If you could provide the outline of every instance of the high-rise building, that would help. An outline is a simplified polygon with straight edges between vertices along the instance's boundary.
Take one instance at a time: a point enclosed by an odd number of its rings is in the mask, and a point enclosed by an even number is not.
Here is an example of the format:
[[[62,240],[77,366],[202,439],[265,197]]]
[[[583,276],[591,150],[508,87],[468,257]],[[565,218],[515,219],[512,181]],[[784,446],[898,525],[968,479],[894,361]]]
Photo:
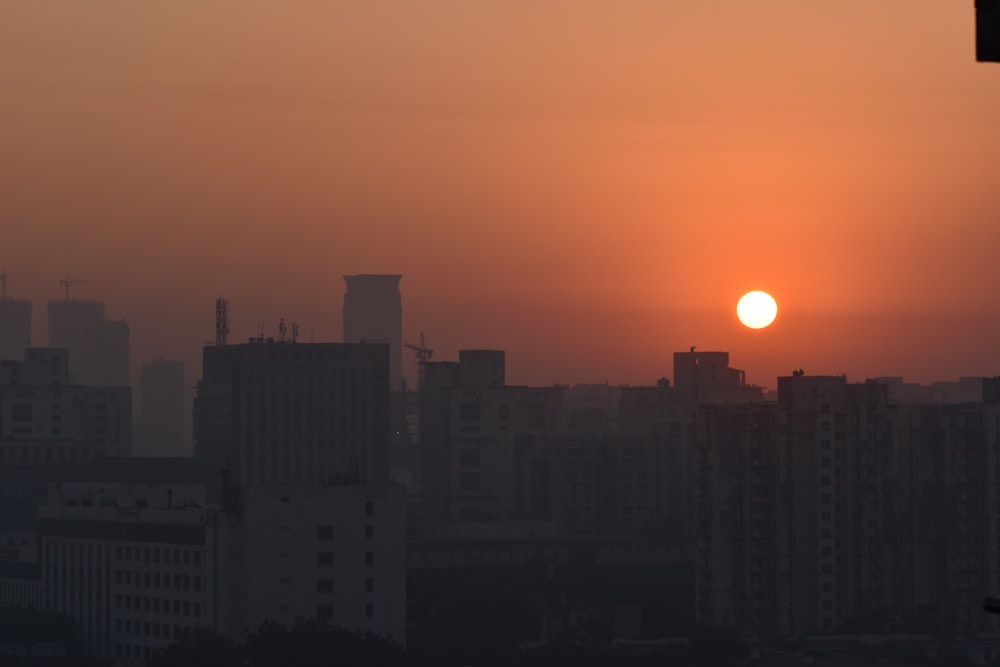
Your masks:
[[[0,462],[39,464],[79,462],[103,458],[130,455],[132,439],[131,396],[129,387],[91,387],[71,384],[69,374],[70,355],[65,349],[32,348],[25,351],[25,360],[21,362],[0,361]]]
[[[388,348],[383,344],[295,343],[257,340],[247,344],[204,347],[203,376],[197,386],[194,409],[195,457],[213,460],[221,469],[227,469],[241,488],[259,485],[308,485],[338,483],[380,482],[388,480],[389,423]]]
[[[71,355],[70,375],[73,383],[91,386],[116,386],[121,387],[130,385],[130,341],[128,324],[123,320],[116,321],[108,320],[105,315],[105,305],[101,302],[74,300],[50,301],[48,306],[49,324],[49,346],[68,349]]]
[[[139,426],[136,433],[136,456],[177,456],[187,452],[187,446],[184,428],[186,412],[184,397],[185,386],[183,361],[158,359],[143,365],[140,379],[141,407]]]
[[[729,367],[729,353],[719,351],[699,352],[693,348],[688,352],[674,352],[674,384],[678,398],[683,402],[716,404],[760,400],[763,396],[762,389],[752,385],[747,385],[744,371]]]
[[[345,343],[378,342],[388,343],[389,348],[389,387],[392,392],[399,389],[403,378],[401,362],[402,344],[402,307],[399,286],[402,275],[361,274],[357,275],[345,275],[346,289],[343,306],[343,339]]]
[[[22,358],[24,350],[30,346],[32,306],[30,302],[4,298],[0,298],[0,360],[18,360]]]
[[[72,616],[80,626],[82,643],[89,654],[103,658],[138,662],[195,627],[208,627],[238,642],[267,620],[289,624],[300,618],[320,618],[352,631],[377,633],[405,643],[406,607],[405,505],[397,488],[388,486],[260,487],[244,490],[238,507],[219,497],[213,483],[192,480],[191,472],[182,471],[175,482],[136,483],[112,480],[51,483],[39,516],[38,592],[31,591],[30,581],[0,581],[0,604],[28,596],[27,602]],[[147,466],[139,464],[135,470],[144,478]]]
[[[980,610],[982,595],[996,592],[997,478],[997,420],[984,417],[983,404],[935,405],[892,405],[885,385],[872,381],[850,385],[843,376],[809,376],[798,373],[778,379],[778,402],[701,406],[695,443],[697,463],[696,562],[697,621],[703,625],[738,628],[747,637],[770,641],[805,635],[844,632],[882,633],[891,629],[950,628],[961,634],[994,630],[996,619]]]

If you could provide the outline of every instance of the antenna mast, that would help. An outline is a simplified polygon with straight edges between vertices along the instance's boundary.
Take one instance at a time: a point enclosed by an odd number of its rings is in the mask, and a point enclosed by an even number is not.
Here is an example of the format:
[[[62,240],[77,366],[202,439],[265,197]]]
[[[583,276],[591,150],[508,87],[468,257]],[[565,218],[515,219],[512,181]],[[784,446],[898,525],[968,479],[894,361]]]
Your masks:
[[[6,282],[8,277],[6,273],[5,269],[0,269],[0,299],[6,299]]]
[[[229,304],[227,300],[223,298],[219,298],[216,302],[216,331],[215,346],[225,346],[228,342],[228,335],[230,330],[229,321]]]

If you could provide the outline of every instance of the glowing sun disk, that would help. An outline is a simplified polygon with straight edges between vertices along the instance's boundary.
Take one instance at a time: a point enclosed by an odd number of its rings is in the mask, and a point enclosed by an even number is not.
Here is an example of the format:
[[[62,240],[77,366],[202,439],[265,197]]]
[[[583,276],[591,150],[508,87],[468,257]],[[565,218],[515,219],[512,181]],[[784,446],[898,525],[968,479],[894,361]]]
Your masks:
[[[761,291],[752,291],[742,296],[737,305],[737,314],[740,321],[750,329],[761,329],[767,327],[775,320],[777,312],[777,303],[768,293]]]

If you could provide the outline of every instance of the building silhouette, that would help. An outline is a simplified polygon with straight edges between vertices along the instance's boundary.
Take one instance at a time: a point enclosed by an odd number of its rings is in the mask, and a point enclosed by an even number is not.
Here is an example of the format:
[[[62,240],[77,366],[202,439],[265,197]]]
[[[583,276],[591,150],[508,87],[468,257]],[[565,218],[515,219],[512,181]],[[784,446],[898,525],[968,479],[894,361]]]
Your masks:
[[[729,367],[729,353],[720,351],[699,352],[692,347],[689,352],[674,352],[674,385],[678,397],[681,401],[689,403],[729,403],[763,399],[761,388],[746,384],[745,371]]]
[[[0,360],[20,360],[23,356],[24,350],[30,346],[31,330],[32,304],[28,301],[16,300],[4,297],[0,299]]]
[[[70,373],[73,383],[91,386],[130,386],[130,344],[129,325],[123,320],[114,321],[106,318],[104,304],[100,302],[67,299],[48,302],[49,346],[69,349],[71,361]]]
[[[744,637],[770,643],[810,635],[865,632],[877,635],[895,628],[916,633],[949,628],[962,635],[995,630],[996,619],[980,610],[983,593],[997,590],[997,435],[1000,422],[985,404],[893,405],[886,385],[873,381],[851,385],[843,376],[796,375],[779,378],[778,402],[701,406],[696,440],[696,621],[702,625],[737,628]]]
[[[194,455],[229,471],[239,489],[259,485],[312,485],[339,482],[383,482],[389,479],[389,428],[388,345],[382,344],[298,343],[259,339],[247,344],[204,347],[203,376],[197,385],[194,409]]]
[[[141,463],[122,462],[133,479],[121,482],[112,470],[94,471],[89,482],[77,472],[77,481],[52,483],[39,515],[40,558],[35,579],[4,582],[13,594],[73,617],[80,626],[82,643],[89,654],[106,659],[140,661],[196,627],[207,627],[238,642],[267,620],[290,624],[300,618],[319,618],[353,631],[377,633],[405,643],[405,508],[393,489],[358,486],[294,487],[259,487],[245,491],[237,508],[196,465],[177,474],[173,482],[156,481],[156,471]]]
[[[0,462],[40,465],[44,464],[78,462],[130,455],[132,442],[131,393],[128,387],[86,386],[72,383],[69,372],[71,355],[65,349],[31,348],[24,352],[24,362],[0,361],[0,437]]]
[[[140,417],[135,436],[136,441],[135,454],[141,456],[175,456],[187,451],[187,440],[184,428],[186,414],[184,372],[183,361],[157,359],[142,366],[140,378]]]
[[[402,308],[399,287],[400,275],[361,274],[344,276],[346,287],[343,305],[343,339],[345,343],[384,342],[389,345],[389,389],[397,392],[403,379],[401,362],[402,346]]]

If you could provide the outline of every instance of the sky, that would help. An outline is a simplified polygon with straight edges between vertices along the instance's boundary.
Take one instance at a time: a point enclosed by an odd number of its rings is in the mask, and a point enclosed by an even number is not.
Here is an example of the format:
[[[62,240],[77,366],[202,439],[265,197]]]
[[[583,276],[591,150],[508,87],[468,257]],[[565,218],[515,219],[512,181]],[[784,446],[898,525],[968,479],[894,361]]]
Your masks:
[[[231,300],[234,340],[276,330],[280,318],[300,323],[305,340],[339,341],[344,273],[402,273],[405,338],[424,332],[438,359],[456,358],[459,348],[506,348],[510,382],[647,384],[670,374],[673,351],[726,349],[751,382],[772,387],[793,369],[863,377],[895,374],[923,382],[969,375],[1000,375],[1000,302],[995,281],[1000,225],[1000,65],[975,63],[973,3],[935,0],[845,0],[827,4],[787,0],[506,0],[502,2],[368,0],[101,2],[7,0],[0,7],[0,261],[9,275],[8,295],[33,300],[38,340],[45,330],[45,302],[62,296],[61,276],[89,282],[72,286],[73,297],[99,299],[132,327],[134,370],[157,355],[185,359],[192,384],[199,377],[199,347],[213,337],[215,298]],[[751,289],[767,289],[780,304],[777,322],[761,332],[744,329],[734,317],[737,298]]]

